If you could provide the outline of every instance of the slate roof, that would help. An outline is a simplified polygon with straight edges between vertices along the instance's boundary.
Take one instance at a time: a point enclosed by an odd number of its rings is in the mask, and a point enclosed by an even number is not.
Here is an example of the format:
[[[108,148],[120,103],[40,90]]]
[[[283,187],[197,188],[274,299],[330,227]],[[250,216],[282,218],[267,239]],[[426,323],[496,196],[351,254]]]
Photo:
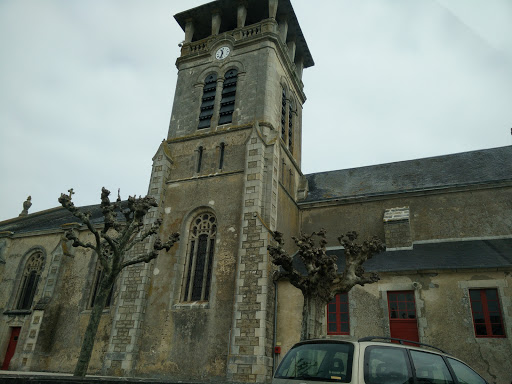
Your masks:
[[[512,181],[512,146],[501,147],[414,160],[397,162],[357,168],[317,173],[306,175],[308,182],[309,190],[307,198],[298,204],[344,198],[350,198],[391,194],[481,184],[505,181]]]
[[[61,207],[51,209],[30,214],[28,216],[20,217],[1,222],[0,223],[0,232],[7,231],[14,232],[15,234],[26,233],[37,231],[54,230],[59,229],[61,225],[71,223],[80,223],[80,220],[72,215],[69,211]],[[103,220],[101,209],[99,204],[81,207],[78,207],[84,212],[91,212],[92,224],[101,224]],[[123,221],[124,217],[118,213],[118,220]]]
[[[366,272],[399,272],[429,270],[456,270],[490,268],[512,268],[512,238],[505,239],[470,240],[424,243],[414,244],[413,250],[399,250],[382,252],[366,262],[364,266]],[[326,254],[338,256],[337,264],[339,271],[343,271],[345,263],[344,249],[329,249]],[[301,260],[295,255],[294,265],[297,270],[304,274],[306,273]]]

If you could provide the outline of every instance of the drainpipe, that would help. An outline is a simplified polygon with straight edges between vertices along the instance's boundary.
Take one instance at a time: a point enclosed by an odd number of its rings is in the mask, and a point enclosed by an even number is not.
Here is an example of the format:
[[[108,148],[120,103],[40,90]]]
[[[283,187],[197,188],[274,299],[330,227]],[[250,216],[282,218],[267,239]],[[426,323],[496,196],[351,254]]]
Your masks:
[[[275,299],[274,302],[274,319],[273,346],[272,344],[273,352],[273,368],[272,372],[274,373],[277,367],[277,356],[274,350],[275,345],[276,347],[277,321],[277,314],[278,294],[278,286],[277,281],[274,280]]]

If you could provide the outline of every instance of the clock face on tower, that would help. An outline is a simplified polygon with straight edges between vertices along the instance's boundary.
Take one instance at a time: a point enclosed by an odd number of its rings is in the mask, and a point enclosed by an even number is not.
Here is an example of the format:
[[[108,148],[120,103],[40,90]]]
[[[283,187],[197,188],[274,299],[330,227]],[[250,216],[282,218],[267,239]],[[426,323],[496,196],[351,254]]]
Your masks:
[[[223,46],[216,51],[216,56],[215,54],[216,59],[221,60],[225,59],[229,54],[230,52],[230,48],[226,46]]]

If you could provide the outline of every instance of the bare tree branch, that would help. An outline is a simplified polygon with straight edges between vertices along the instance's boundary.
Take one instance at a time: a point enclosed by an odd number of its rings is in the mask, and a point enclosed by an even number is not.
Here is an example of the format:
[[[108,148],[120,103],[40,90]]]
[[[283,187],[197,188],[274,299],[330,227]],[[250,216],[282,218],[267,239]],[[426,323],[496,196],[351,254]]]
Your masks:
[[[80,211],[71,201],[73,190],[69,189],[69,195],[63,194],[58,199],[62,206],[83,223],[95,237],[95,244],[82,242],[72,230],[66,232],[66,238],[72,241],[73,246],[94,250],[103,269],[103,273],[94,305],[85,334],[84,339],[74,374],[76,376],[85,376],[89,363],[100,318],[108,296],[118,275],[125,267],[143,262],[149,262],[157,257],[161,250],[169,251],[172,246],[179,240],[179,234],[174,233],[169,237],[168,241],[164,243],[157,237],[154,242],[152,251],[146,254],[135,256],[132,260],[124,261],[128,251],[141,242],[158,233],[162,220],[157,220],[148,230],[141,232],[144,227],[144,219],[150,209],[157,206],[156,200],[152,197],[148,196],[141,198],[129,197],[125,207],[121,200],[119,192],[116,202],[112,203],[109,197],[110,191],[102,187],[100,208],[103,216],[103,228],[98,232],[91,222],[90,213]],[[120,222],[118,218],[119,212],[124,216],[125,222]]]
[[[298,238],[292,237],[298,249],[297,255],[303,263],[306,270],[306,276],[301,275],[293,266],[293,258],[284,249],[284,242],[281,233],[276,231],[271,234],[278,245],[269,245],[268,250],[274,264],[280,266],[282,270],[275,276],[289,278],[291,283],[302,291],[304,297],[303,318],[301,333],[301,339],[314,336],[320,336],[321,330],[321,321],[319,317],[323,316],[323,311],[319,309],[326,305],[338,293],[347,292],[356,284],[363,285],[379,281],[378,275],[374,273],[366,275],[362,264],[376,254],[386,249],[383,243],[377,238],[365,241],[361,245],[355,242],[358,236],[356,232],[350,232],[337,238],[344,248],[345,260],[345,268],[342,273],[338,273],[337,256],[326,254],[326,231],[323,229],[318,232],[313,232],[310,236],[302,233]],[[310,315],[314,321],[307,320]]]
[[[374,237],[369,240],[365,240],[362,244],[358,244],[354,241],[358,238],[357,232],[349,232],[337,238],[344,248],[345,258],[345,270],[342,275],[337,278],[333,283],[333,290],[337,293],[346,292],[351,289],[354,285],[362,285],[374,283],[380,279],[376,273],[365,275],[363,264],[377,254],[385,250],[385,246],[378,238]]]
[[[95,229],[90,220],[90,212],[82,212],[77,208],[71,200],[72,195],[70,191],[70,195],[61,194],[60,198],[58,200],[65,209],[66,209],[76,217],[81,220],[82,223],[86,225],[89,230],[95,237],[96,243],[99,244],[101,243],[101,239],[100,235],[96,229]]]
[[[124,262],[121,266],[121,270],[131,265],[136,264],[142,262],[148,263],[149,262],[158,256],[159,252],[158,251],[165,249],[167,252],[179,239],[179,233],[173,233],[169,238],[168,242],[162,243],[161,239],[157,237],[155,240],[152,251],[144,255],[131,260]]]
[[[282,233],[276,231],[271,233],[274,240],[279,244],[276,246],[270,245],[269,244],[267,248],[271,257],[273,263],[282,268],[275,274],[275,279],[284,278],[282,277],[289,279],[292,284],[296,287],[302,290],[306,289],[305,281],[303,277],[293,266],[293,258],[285,251],[283,247],[284,243]]]
[[[72,246],[75,247],[80,247],[92,249],[92,250],[97,251],[97,249],[93,244],[89,243],[84,243],[81,241],[79,239],[76,235],[73,230],[69,230],[65,232],[65,236],[68,240],[72,241]]]

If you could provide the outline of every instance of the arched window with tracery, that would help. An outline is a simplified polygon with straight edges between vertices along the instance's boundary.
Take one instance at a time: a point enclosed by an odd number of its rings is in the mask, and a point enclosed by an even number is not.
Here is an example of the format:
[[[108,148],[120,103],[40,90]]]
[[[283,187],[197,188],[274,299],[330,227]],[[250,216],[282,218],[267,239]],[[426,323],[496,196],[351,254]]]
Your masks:
[[[210,213],[202,213],[193,220],[190,230],[189,241],[187,251],[187,260],[185,270],[182,301],[186,302],[201,301],[208,301],[210,292],[215,245],[215,241],[217,229],[217,224],[215,216]]]
[[[31,255],[26,264],[22,275],[17,297],[16,305],[16,309],[23,310],[31,309],[37,287],[44,265],[44,257],[41,252],[37,252]]]

